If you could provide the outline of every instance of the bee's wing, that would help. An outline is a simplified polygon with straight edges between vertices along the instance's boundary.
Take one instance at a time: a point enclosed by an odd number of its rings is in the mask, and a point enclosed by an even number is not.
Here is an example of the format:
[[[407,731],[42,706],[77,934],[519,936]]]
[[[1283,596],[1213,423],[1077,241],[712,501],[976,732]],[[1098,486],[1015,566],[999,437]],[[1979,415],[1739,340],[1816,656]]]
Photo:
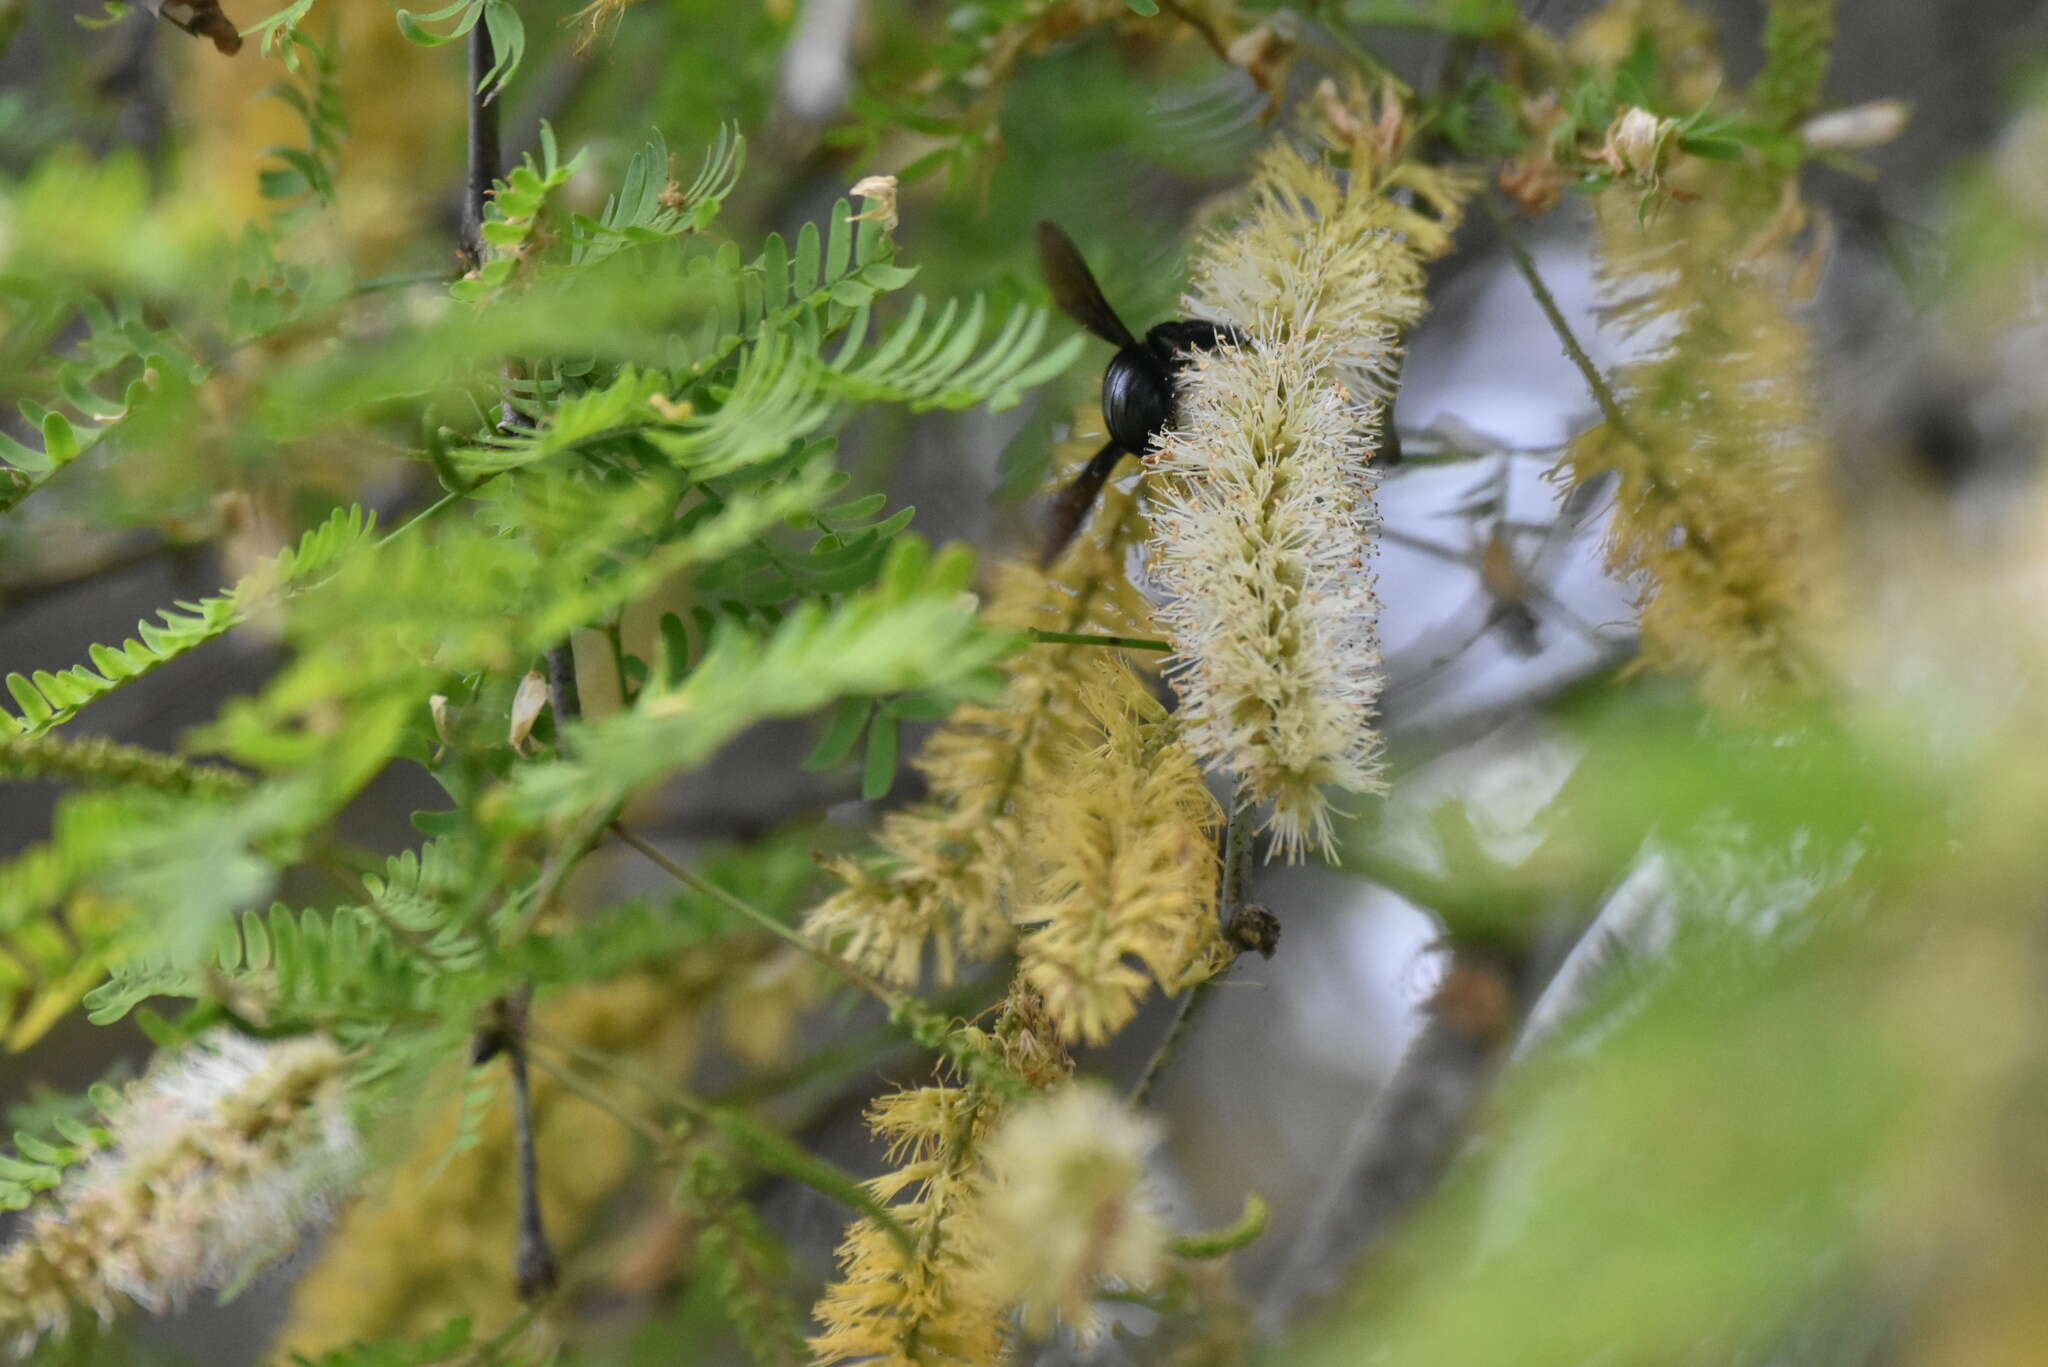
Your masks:
[[[1057,496],[1048,523],[1047,536],[1040,558],[1041,567],[1050,566],[1069,545],[1109,476],[1124,453],[1122,448],[1113,441],[1104,446]]]
[[[223,55],[235,55],[243,42],[238,32],[219,7],[218,0],[146,0],[147,7],[156,13],[161,19],[194,36],[208,38]]]
[[[1135,346],[1138,342],[1107,302],[1077,247],[1061,228],[1049,221],[1041,221],[1036,227],[1036,240],[1042,268],[1057,306],[1072,319],[1106,341],[1121,347]]]

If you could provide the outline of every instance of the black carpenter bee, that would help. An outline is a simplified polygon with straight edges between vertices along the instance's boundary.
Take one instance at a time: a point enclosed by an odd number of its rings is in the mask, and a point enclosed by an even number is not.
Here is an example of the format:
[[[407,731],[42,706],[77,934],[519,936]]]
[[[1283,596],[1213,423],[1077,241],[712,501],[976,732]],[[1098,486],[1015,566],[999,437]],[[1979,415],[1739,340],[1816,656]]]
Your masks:
[[[1103,382],[1102,409],[1110,440],[1056,498],[1040,563],[1049,565],[1071,540],[1115,466],[1124,454],[1142,454],[1173,418],[1177,380],[1195,352],[1241,341],[1237,333],[1225,326],[1203,321],[1170,321],[1156,325],[1139,341],[1110,307],[1077,247],[1061,228],[1049,221],[1040,221],[1035,232],[1041,263],[1056,304],[1074,321],[1119,349],[1108,365]]]

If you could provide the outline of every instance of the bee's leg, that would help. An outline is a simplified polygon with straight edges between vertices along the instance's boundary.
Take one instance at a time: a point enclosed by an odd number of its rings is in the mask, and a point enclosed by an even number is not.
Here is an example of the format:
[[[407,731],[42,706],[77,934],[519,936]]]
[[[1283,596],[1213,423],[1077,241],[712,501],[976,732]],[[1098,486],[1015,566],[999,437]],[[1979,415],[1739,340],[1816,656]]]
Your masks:
[[[1124,453],[1123,448],[1113,441],[1104,446],[1056,498],[1048,521],[1047,536],[1040,557],[1040,567],[1050,566],[1067,547],[1077,532],[1105,483]]]

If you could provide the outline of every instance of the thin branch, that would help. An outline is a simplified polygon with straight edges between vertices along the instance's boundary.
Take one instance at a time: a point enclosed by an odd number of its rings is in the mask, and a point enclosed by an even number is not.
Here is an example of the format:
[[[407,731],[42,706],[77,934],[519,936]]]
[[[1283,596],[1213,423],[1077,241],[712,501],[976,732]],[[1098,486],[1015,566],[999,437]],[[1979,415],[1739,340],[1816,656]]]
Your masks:
[[[1647,445],[1626,419],[1610,387],[1579,341],[1525,247],[1520,242],[1509,219],[1490,198],[1482,198],[1482,203],[1498,230],[1503,244],[1571,361],[1582,374],[1606,422],[1647,454]]]
[[[650,1143],[659,1152],[673,1147],[674,1137],[646,1117],[624,1105],[569,1068],[555,1063],[543,1054],[535,1054],[532,1058],[533,1064],[574,1094],[595,1108],[602,1111]],[[535,1031],[532,1042],[568,1051],[564,1042]]]
[[[1372,1099],[1334,1163],[1308,1223],[1292,1247],[1270,1289],[1262,1317],[1275,1328],[1326,1297],[1436,1186],[1470,1131],[1470,1120],[1504,1053],[1514,1022],[1513,970],[1481,951],[1454,950],[1445,978],[1426,1007],[1422,1024],[1391,1076]]]
[[[1210,976],[1186,991],[1174,1018],[1131,1092],[1132,1104],[1143,1106],[1187,1037],[1190,1028],[1218,984],[1227,975],[1244,949],[1258,943],[1263,953],[1270,954],[1270,936],[1261,944],[1250,934],[1252,921],[1269,919],[1269,914],[1249,903],[1247,898],[1249,854],[1252,841],[1252,805],[1240,789],[1234,796],[1223,839],[1223,856],[1220,874],[1219,899],[1229,960]]]
[[[513,1084],[518,1168],[519,1232],[515,1264],[515,1289],[521,1302],[534,1302],[554,1288],[558,1270],[545,1230],[539,1203],[537,1162],[525,1040],[513,1038],[505,1051]]]
[[[1228,65],[1238,65],[1232,61],[1227,46],[1214,26],[1204,17],[1190,11],[1176,0],[1159,0],[1160,6],[1177,20],[1195,31],[1218,59]]]
[[[671,858],[614,820],[609,827],[613,834],[679,882],[710,898],[801,950],[851,984],[877,998],[896,1012],[904,1006],[905,999],[853,964],[812,942],[796,929],[771,916]]]
[[[1645,457],[1644,474],[1654,492],[1673,506],[1683,504],[1679,489],[1661,471],[1655,450],[1626,419],[1612,390],[1575,335],[1531,257],[1519,241],[1508,218],[1490,198],[1481,201],[1499,231],[1503,244],[1573,364],[1580,370],[1605,420],[1611,429],[1633,444]],[[1678,524],[1685,534],[1686,544],[1710,564],[1718,564],[1718,555],[1689,518],[1680,513]]]
[[[484,257],[482,230],[486,205],[493,185],[503,172],[496,87],[485,88],[484,82],[497,62],[488,24],[480,20],[470,30],[468,49],[469,109],[465,193],[462,209],[460,250],[468,268],[481,264]]]
[[[350,288],[350,297],[358,297],[387,290],[398,289],[420,284],[436,284],[447,285],[453,283],[454,279],[447,270],[435,270],[395,274],[361,281]]]
[[[499,1028],[500,1038],[479,1037],[480,1052],[494,1044],[504,1049],[513,1084],[518,1171],[519,1236],[515,1262],[515,1287],[520,1300],[531,1304],[547,1294],[557,1282],[557,1266],[546,1235],[538,1194],[538,1176],[525,1036],[530,985],[500,1004],[506,1018]],[[497,63],[488,24],[479,19],[470,30],[468,46],[467,162],[458,251],[467,270],[480,265],[484,258],[483,226],[490,189],[501,173],[502,161],[495,85],[487,90],[484,82]],[[463,495],[452,492],[393,532],[392,537],[420,522]]]
[[[422,509],[376,542],[374,549],[388,544],[416,526],[429,520],[453,504],[468,496],[492,476],[487,476],[467,489],[447,492],[433,503]]]
[[[481,1364],[495,1364],[501,1361],[503,1353],[528,1329],[541,1310],[544,1301],[537,1301],[525,1306],[502,1326],[491,1338],[476,1345],[462,1361]]]
[[[584,1066],[602,1069],[635,1086],[680,1115],[686,1122],[709,1126],[739,1147],[758,1166],[816,1191],[875,1221],[907,1253],[914,1252],[915,1242],[906,1228],[854,1177],[738,1109],[716,1105],[622,1060],[569,1038],[536,1034],[536,1039]],[[651,1139],[658,1149],[672,1153],[680,1138],[631,1113],[585,1081],[539,1060],[554,1075],[593,1103]]]
[[[1363,72],[1386,84],[1403,98],[1414,94],[1412,86],[1398,75],[1385,61],[1349,32],[1340,4],[1326,0],[1311,8],[1323,30]]]
[[[1170,652],[1173,648],[1170,642],[1155,639],[1090,633],[1064,632],[1033,628],[1028,633],[1036,643],[1085,645],[1159,652]]]
[[[785,1067],[772,1071],[757,1071],[740,1076],[707,1099],[718,1105],[739,1105],[789,1093],[822,1082],[840,1083],[849,1078],[868,1075],[893,1060],[940,1052],[905,1038],[900,1024],[885,1021],[857,1034],[843,1034],[813,1049]],[[971,1014],[1007,988],[1008,972],[996,972],[958,986],[931,1003],[932,1012],[945,1019]]]

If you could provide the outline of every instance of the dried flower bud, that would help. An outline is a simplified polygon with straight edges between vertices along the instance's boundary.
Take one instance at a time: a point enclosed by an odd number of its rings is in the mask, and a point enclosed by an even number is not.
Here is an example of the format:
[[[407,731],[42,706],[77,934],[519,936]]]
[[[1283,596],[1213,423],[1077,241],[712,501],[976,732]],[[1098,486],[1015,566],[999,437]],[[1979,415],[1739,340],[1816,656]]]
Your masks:
[[[1871,149],[1891,142],[1905,129],[1911,108],[1901,100],[1885,99],[1868,102],[1817,116],[1801,126],[1799,133],[1806,146],[1815,151],[1855,151]]]
[[[1338,146],[1350,146],[1363,140],[1366,135],[1366,123],[1348,101],[1340,95],[1334,80],[1325,77],[1316,87],[1313,96],[1317,113],[1325,120]]]
[[[149,7],[165,21],[194,36],[208,38],[222,55],[232,56],[239,52],[243,38],[221,10],[217,0],[150,0]]]
[[[522,679],[515,693],[510,710],[508,740],[512,748],[520,754],[528,754],[527,742],[542,710],[548,705],[550,694],[547,679],[537,671],[529,671]]]
[[[1629,106],[1624,108],[1607,130],[1603,145],[1596,157],[1618,176],[1631,176],[1654,181],[1664,168],[1675,145],[1678,123],[1675,119],[1661,118],[1641,108]]]
[[[870,203],[861,213],[850,216],[849,222],[878,221],[885,232],[893,232],[899,225],[898,202],[898,179],[891,174],[865,177],[850,188],[849,194],[863,198]]]
[[[1533,144],[1501,167],[1497,179],[1498,186],[1516,205],[1521,212],[1530,216],[1540,215],[1556,207],[1569,178],[1547,144]]]
[[[1297,41],[1291,16],[1282,11],[1240,35],[1228,45],[1225,55],[1230,62],[1244,70],[1269,99],[1261,118],[1269,119],[1277,112],[1285,97],[1288,76],[1297,53]]]

